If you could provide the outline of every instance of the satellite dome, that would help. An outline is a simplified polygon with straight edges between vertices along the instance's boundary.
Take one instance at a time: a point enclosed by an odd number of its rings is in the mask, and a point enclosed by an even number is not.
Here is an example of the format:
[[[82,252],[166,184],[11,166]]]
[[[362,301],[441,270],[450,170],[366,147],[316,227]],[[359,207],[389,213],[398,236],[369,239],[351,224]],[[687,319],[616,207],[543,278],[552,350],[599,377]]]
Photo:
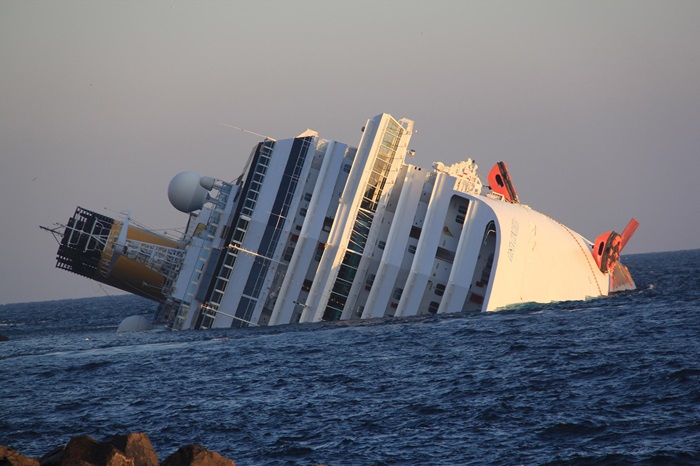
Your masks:
[[[207,190],[201,185],[200,181],[202,178],[199,174],[193,171],[185,171],[176,175],[171,181],[168,187],[168,197],[173,207],[182,212],[188,213],[202,208],[207,199]]]
[[[122,320],[118,327],[117,331],[118,333],[131,332],[137,332],[151,330],[153,329],[153,325],[151,323],[146,317],[139,315],[132,315]]]

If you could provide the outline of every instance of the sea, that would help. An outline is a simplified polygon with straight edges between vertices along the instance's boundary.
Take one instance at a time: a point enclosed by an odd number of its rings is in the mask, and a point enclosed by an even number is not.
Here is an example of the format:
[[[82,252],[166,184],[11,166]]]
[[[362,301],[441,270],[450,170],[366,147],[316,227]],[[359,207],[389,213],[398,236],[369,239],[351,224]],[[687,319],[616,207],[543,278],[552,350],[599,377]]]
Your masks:
[[[162,461],[180,447],[194,442],[244,465],[653,465],[700,464],[700,250],[623,256],[638,286],[634,291],[583,301],[527,305],[497,312],[258,328],[173,332],[160,327],[141,333],[117,333],[119,321],[130,315],[154,316],[155,304],[130,295],[0,305],[0,333],[10,339],[0,343],[0,443],[29,456],[40,456],[80,434],[103,440],[117,434],[145,431]]]

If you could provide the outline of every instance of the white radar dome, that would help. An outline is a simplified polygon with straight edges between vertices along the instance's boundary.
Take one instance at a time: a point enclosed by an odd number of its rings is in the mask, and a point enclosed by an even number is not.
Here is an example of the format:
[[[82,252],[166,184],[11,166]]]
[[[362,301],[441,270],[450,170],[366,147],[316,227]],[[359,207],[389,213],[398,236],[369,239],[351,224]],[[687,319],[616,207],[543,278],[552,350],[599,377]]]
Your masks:
[[[117,331],[118,333],[129,332],[137,332],[151,330],[153,329],[153,325],[151,323],[146,317],[139,315],[133,315],[125,318],[119,325]]]
[[[202,184],[213,187],[213,183],[208,183],[209,177],[204,177],[205,183],[199,182],[204,178],[194,171],[185,171],[176,175],[171,181],[168,187],[168,197],[173,207],[182,212],[188,213],[202,208],[207,199],[207,190]]]

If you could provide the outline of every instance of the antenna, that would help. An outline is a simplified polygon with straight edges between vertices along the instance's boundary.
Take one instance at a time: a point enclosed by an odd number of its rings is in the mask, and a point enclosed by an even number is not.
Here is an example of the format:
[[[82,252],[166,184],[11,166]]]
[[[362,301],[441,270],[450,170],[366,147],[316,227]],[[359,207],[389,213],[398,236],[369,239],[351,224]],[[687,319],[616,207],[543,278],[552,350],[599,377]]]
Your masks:
[[[261,137],[274,141],[276,141],[276,139],[256,132],[248,130],[229,124],[222,122],[219,123],[223,126],[224,126],[239,130],[240,131],[255,135]]]

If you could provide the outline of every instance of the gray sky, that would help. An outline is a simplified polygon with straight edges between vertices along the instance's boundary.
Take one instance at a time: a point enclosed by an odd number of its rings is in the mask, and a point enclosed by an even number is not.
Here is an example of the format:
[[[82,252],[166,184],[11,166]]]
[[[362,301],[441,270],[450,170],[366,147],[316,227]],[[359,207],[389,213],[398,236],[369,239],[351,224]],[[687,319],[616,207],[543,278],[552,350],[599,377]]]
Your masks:
[[[700,165],[700,1],[364,1],[338,2],[326,1],[0,1],[0,303],[104,295],[97,283],[55,268],[56,242],[38,227],[68,220],[77,205],[114,217],[129,208],[135,220],[155,230],[182,227],[187,217],[171,208],[165,191],[173,175],[188,169],[224,179],[236,178],[258,137],[223,126],[223,122],[277,138],[292,137],[311,127],[323,137],[357,145],[365,119],[382,112],[417,121],[412,142],[417,164],[428,168],[435,159],[449,164],[472,156],[484,175],[495,161],[506,160],[521,200],[591,239],[608,229],[622,230],[632,215],[642,222],[626,253],[700,248],[700,197],[696,192]]]

